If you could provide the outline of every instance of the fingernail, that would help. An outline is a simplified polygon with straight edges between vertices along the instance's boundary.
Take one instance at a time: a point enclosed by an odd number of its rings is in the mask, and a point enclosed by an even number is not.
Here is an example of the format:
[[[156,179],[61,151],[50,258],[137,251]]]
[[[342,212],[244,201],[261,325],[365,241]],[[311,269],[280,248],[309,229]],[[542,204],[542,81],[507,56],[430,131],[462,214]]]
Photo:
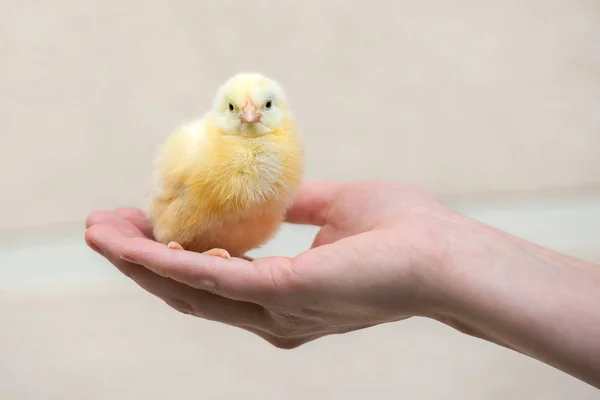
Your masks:
[[[138,261],[132,257],[121,253],[120,258],[128,262],[136,264],[139,264],[139,261]]]
[[[91,241],[87,241],[87,245],[96,252],[102,256],[104,256],[104,254],[100,248],[97,244]]]

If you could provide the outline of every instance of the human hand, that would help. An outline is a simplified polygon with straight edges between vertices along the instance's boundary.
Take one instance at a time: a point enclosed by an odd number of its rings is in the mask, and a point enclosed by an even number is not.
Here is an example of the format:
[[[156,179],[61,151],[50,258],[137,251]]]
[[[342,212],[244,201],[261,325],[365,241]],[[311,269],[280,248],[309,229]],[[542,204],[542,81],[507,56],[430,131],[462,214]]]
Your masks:
[[[288,222],[321,226],[311,249],[293,257],[268,257],[251,261],[235,258],[228,260],[186,251],[174,251],[152,240],[152,228],[142,212],[136,209],[97,212],[88,217],[86,241],[118,268],[142,287],[179,311],[243,328],[259,335],[277,347],[292,348],[326,335],[346,332],[419,315],[427,316],[433,313],[438,297],[434,273],[443,264],[446,250],[463,226],[471,223],[468,219],[446,208],[428,193],[403,184],[370,183],[308,183],[303,187],[287,217]]]
[[[293,257],[269,257],[253,260],[234,258],[229,260],[180,250],[173,251],[152,240],[152,229],[141,210],[127,208],[97,212],[88,217],[87,243],[142,287],[179,311],[243,328],[260,336],[279,348],[293,348],[326,335],[342,333],[414,316],[430,317],[466,333],[518,351],[551,365],[600,388],[600,314],[596,311],[600,300],[600,267],[535,245],[451,211],[426,192],[408,186],[384,183],[361,183],[351,184],[309,183],[303,187],[287,217],[289,223],[321,225],[311,249]]]

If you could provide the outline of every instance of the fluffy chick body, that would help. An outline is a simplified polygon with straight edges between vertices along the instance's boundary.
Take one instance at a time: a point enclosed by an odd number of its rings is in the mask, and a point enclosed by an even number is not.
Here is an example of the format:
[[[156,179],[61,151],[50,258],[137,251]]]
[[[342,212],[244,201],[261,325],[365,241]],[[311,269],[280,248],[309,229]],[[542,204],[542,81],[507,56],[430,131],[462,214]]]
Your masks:
[[[261,246],[277,232],[301,182],[303,173],[303,150],[296,126],[282,90],[278,83],[259,74],[238,74],[223,85],[215,96],[213,108],[200,119],[182,126],[169,136],[159,150],[155,165],[153,192],[150,199],[149,216],[153,224],[155,239],[174,249],[185,249],[224,257],[244,255],[247,251]]]

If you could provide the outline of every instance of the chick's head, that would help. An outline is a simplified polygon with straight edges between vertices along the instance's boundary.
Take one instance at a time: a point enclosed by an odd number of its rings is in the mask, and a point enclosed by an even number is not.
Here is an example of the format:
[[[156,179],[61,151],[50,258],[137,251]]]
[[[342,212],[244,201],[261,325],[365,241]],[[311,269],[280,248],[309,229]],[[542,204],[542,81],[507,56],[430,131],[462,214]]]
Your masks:
[[[219,126],[226,134],[252,137],[271,133],[282,125],[289,114],[288,107],[283,89],[276,81],[257,73],[241,73],[232,77],[223,85],[219,89],[214,99],[212,110]]]

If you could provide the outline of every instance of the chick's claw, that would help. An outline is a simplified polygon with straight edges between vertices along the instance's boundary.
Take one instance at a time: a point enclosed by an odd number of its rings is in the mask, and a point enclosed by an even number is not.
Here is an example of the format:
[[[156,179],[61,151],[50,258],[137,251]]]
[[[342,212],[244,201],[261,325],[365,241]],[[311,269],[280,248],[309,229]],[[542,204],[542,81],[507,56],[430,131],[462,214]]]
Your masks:
[[[211,256],[215,256],[220,257],[226,259],[230,259],[231,257],[228,251],[224,249],[218,248],[214,248],[209,250],[202,253],[203,254]],[[173,241],[168,243],[167,247],[170,249],[175,250],[184,250],[180,243],[174,242]]]
[[[167,247],[170,249],[175,250],[184,250],[182,246],[179,243],[175,242],[170,242]]]
[[[224,249],[216,248],[214,248],[203,253],[203,254],[213,256],[217,256],[226,259],[230,259],[231,257],[228,251]]]

